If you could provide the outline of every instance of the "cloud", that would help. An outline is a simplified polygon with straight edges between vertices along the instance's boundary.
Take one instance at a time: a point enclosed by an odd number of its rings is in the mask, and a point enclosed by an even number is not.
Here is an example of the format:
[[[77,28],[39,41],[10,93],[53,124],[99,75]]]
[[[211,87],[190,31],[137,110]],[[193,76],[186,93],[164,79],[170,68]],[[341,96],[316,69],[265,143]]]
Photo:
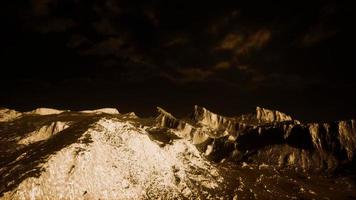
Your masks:
[[[266,45],[269,41],[271,37],[271,32],[268,30],[260,30],[251,35],[249,35],[242,45],[238,47],[237,52],[239,54],[246,54],[250,52],[251,50],[255,49],[257,50],[261,48]]]
[[[33,13],[37,16],[44,16],[49,14],[51,6],[56,4],[57,2],[57,0],[31,0],[32,9]]]
[[[217,35],[221,33],[222,31],[226,30],[226,28],[231,29],[231,25],[233,24],[234,20],[238,19],[238,18],[240,15],[240,11],[235,9],[232,10],[223,15],[215,17],[207,26],[206,29],[205,27],[207,33],[213,35]]]
[[[178,69],[172,73],[173,72],[163,72],[161,73],[161,77],[167,78],[169,80],[176,83],[181,83],[181,84],[193,82],[202,82],[206,81],[214,74],[212,70],[208,69],[204,69],[196,67],[192,67],[190,68]]]
[[[84,47],[93,45],[93,43],[85,36],[81,34],[75,34],[73,35],[72,35],[67,43],[66,47],[67,46],[69,48],[74,48],[79,49]]]
[[[333,37],[339,32],[337,28],[339,24],[338,20],[342,19],[343,21],[348,19],[343,19],[337,14],[345,11],[340,10],[340,7],[336,6],[335,5],[335,4],[329,2],[325,5],[320,8],[319,12],[316,17],[315,22],[310,24],[309,27],[303,35],[300,43],[302,46],[307,47],[315,45],[325,41]]]
[[[317,24],[317,25],[311,28],[303,37],[301,41],[301,44],[304,46],[312,46],[316,44],[320,43],[336,35],[338,31],[326,28],[325,25],[321,24]]]
[[[84,51],[83,54],[86,55],[99,55],[101,56],[114,55],[118,54],[120,50],[121,50],[124,43],[123,39],[121,38],[110,37],[112,38],[108,38],[97,43],[90,48]]]
[[[184,69],[179,69],[178,72],[186,78],[184,79],[191,80],[205,80],[205,79],[213,74],[210,70],[205,70],[201,68],[188,68]]]
[[[317,44],[334,36],[337,32],[338,31],[331,31],[321,32],[315,31],[317,32],[312,32],[308,33],[303,37],[302,42],[301,42],[303,46],[311,46]]]
[[[54,18],[52,19],[51,19],[41,23],[38,23],[36,28],[35,29],[41,33],[44,34],[53,32],[56,33],[65,32],[72,28],[73,28],[76,26],[76,22],[74,20],[65,18]]]
[[[214,69],[221,70],[229,69],[231,67],[231,63],[228,61],[220,61],[222,62],[218,62],[214,67]]]
[[[93,22],[93,26],[95,29],[97,33],[104,35],[116,35],[120,32],[117,30],[117,26],[110,21],[110,20],[106,18],[103,18],[97,21]]]
[[[254,50],[258,50],[265,46],[270,40],[271,38],[271,32],[268,30],[263,29],[256,31],[251,34],[235,33],[228,33],[218,44],[214,49],[218,51],[233,51],[238,55],[245,55],[249,53],[250,51]]]
[[[132,1],[123,0],[117,1],[113,0],[93,1],[77,0],[70,3],[71,9],[64,8],[69,4],[56,0],[31,0],[34,7],[27,12],[34,12],[22,23],[29,23],[30,32],[39,32],[47,35],[49,39],[43,42],[60,41],[85,61],[89,57],[94,60],[95,69],[99,71],[102,66],[110,66],[120,68],[123,62],[127,60],[133,65],[143,64],[141,68],[127,68],[125,75],[132,76],[145,70],[143,78],[149,74],[160,74],[176,83],[201,82],[215,80],[222,80],[226,82],[239,84],[243,82],[257,84],[264,84],[270,80],[284,79],[283,75],[269,78],[270,71],[286,70],[280,74],[296,71],[304,73],[302,68],[310,63],[304,48],[294,49],[288,45],[296,41],[306,47],[325,41],[336,34],[327,24],[336,11],[325,10],[327,19],[322,18],[314,24],[303,24],[309,14],[291,15],[284,15],[290,8],[280,9],[273,6],[259,10],[254,9],[254,4],[246,7],[242,5],[216,3],[202,8],[200,3],[193,3],[176,1],[172,2],[182,7],[185,15],[180,15],[180,10],[166,2],[160,0],[142,4]],[[267,17],[264,22],[259,19],[266,13],[276,13]],[[157,66],[157,70],[152,70],[148,65]],[[305,8],[309,12],[315,8]],[[297,21],[288,25],[287,21]],[[202,12],[196,14],[197,9]]]
[[[229,34],[225,36],[223,40],[220,42],[216,48],[216,50],[231,50],[235,49],[238,45],[242,44],[243,40],[243,37],[241,35],[233,33],[229,33]]]
[[[148,21],[152,23],[154,26],[158,26],[160,22],[160,21],[156,13],[153,9],[148,9],[148,8],[143,11],[145,16],[147,17]]]
[[[246,71],[250,69],[250,67],[246,65],[238,65],[237,68],[242,71]]]
[[[175,37],[174,37],[171,39],[165,42],[164,41],[163,47],[170,47],[181,46],[187,44],[188,40],[189,41],[187,37],[185,36],[177,36]]]

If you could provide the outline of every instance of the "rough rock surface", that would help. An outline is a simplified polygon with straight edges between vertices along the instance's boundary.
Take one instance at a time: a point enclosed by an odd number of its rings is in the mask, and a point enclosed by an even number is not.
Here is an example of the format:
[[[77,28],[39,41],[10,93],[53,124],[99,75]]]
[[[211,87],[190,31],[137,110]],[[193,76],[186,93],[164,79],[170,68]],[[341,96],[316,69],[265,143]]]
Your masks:
[[[34,123],[34,131],[11,137],[5,134],[1,141],[6,140],[10,143],[22,145],[6,154],[1,160],[0,174],[2,178],[0,186],[0,191],[4,199],[69,199],[154,199],[158,198],[171,199],[198,199],[213,198],[213,191],[219,191],[224,184],[223,179],[217,168],[204,157],[193,144],[184,139],[169,137],[164,133],[155,132],[153,127],[147,127],[134,114],[116,116],[118,115],[97,114],[93,119],[92,113],[69,113],[50,118],[43,116],[28,116],[22,119],[16,125],[9,125],[2,127],[8,131],[20,129],[20,125],[25,126],[34,120],[42,121],[45,125]]]
[[[52,137],[59,132],[63,131],[64,129],[68,128],[70,123],[66,122],[57,121],[52,123],[48,125],[45,125],[39,129],[34,131],[30,133],[24,138],[18,141],[18,144],[22,144],[26,145],[41,141],[50,139]]]
[[[258,108],[256,112],[235,117],[227,117],[216,114],[202,107],[195,106],[191,115],[186,118],[178,119],[161,108],[157,108],[158,114],[156,118],[140,118],[133,113],[121,114],[115,109],[108,109],[83,112],[63,112],[50,109],[40,109],[31,114],[2,109],[9,116],[0,125],[0,199],[190,199],[356,199],[356,188],[355,184],[356,120],[350,120],[327,123],[310,123],[304,124],[281,112]]]
[[[291,121],[292,119],[291,117],[285,114],[278,111],[273,111],[268,109],[257,107],[256,110],[256,119],[263,122],[276,122]]]
[[[115,108],[100,108],[102,109],[91,110],[87,110],[79,111],[82,113],[99,113],[114,114],[120,114],[118,110]]]
[[[161,112],[160,117],[155,120],[161,122],[166,119],[171,119],[172,123],[162,123],[159,125],[171,128],[176,130],[177,135],[184,136],[195,144],[200,144],[201,150],[211,156],[211,158],[217,161],[228,159],[238,161],[247,161],[258,163],[267,163],[282,167],[288,167],[303,170],[328,171],[333,171],[352,166],[355,164],[356,138],[355,120],[343,121],[328,123],[313,123],[303,124],[289,116],[280,112],[257,107],[256,113],[249,114],[236,117],[227,117],[221,116],[210,111],[203,107],[195,106],[191,121],[175,119],[171,114],[163,116],[165,112]],[[203,138],[198,141],[196,137]],[[185,129],[189,126],[189,130]]]
[[[40,176],[26,179],[14,191],[6,193],[4,197],[11,199],[31,198],[38,199],[45,196],[50,199],[98,199],[102,197],[106,199],[135,199],[164,197],[169,198],[195,198],[199,192],[204,194],[204,190],[217,188],[223,181],[216,168],[206,161],[192,145],[183,140],[177,140],[162,148],[150,139],[145,130],[136,128],[132,123],[103,118],[97,122],[77,140],[81,141],[90,140],[90,142],[74,143],[53,154],[41,167],[46,170]],[[195,175],[193,171],[199,171],[201,175]],[[202,183],[199,187],[195,186],[195,182]]]
[[[13,120],[21,115],[20,113],[14,110],[9,109],[5,108],[0,108],[0,122],[7,122]]]
[[[60,110],[49,108],[38,108],[32,111],[26,112],[25,114],[43,115],[49,115],[60,114],[66,111]]]

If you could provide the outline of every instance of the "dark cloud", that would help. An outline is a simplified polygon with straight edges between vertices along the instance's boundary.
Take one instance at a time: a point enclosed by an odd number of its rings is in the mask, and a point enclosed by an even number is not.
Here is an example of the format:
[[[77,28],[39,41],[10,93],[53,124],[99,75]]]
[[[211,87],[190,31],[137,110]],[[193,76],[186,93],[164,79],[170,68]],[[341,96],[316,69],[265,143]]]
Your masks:
[[[214,68],[218,70],[222,70],[229,69],[231,67],[231,63],[228,61],[221,61],[217,63],[214,67]]]
[[[243,36],[239,35],[240,34],[229,33],[218,45],[216,48],[218,50],[234,50],[237,46],[241,44],[243,40]]]
[[[301,43],[305,46],[310,46],[315,45],[322,42],[326,42],[325,40],[331,39],[336,36],[339,30],[340,29],[338,24],[336,24],[341,22],[338,19],[340,12],[344,12],[345,11],[335,4],[330,3],[323,6],[322,5],[315,18],[315,19],[307,30],[304,36],[302,36]]]
[[[50,14],[50,11],[51,7],[55,7],[57,3],[57,1],[55,0],[31,0],[31,4],[33,13],[35,16],[45,16]]]
[[[331,114],[329,118],[340,116],[344,113],[353,113],[340,105],[352,105],[326,91],[345,91],[356,89],[353,70],[354,62],[351,41],[354,37],[352,33],[352,11],[349,3],[330,1],[267,2],[255,1],[176,1],[151,0],[143,2],[124,0],[104,0],[100,1],[84,0],[59,1],[54,0],[26,0],[19,2],[7,1],[2,14],[3,30],[1,38],[2,45],[1,54],[2,66],[7,69],[3,87],[7,87],[0,103],[21,107],[24,103],[15,99],[24,98],[32,98],[39,102],[37,93],[27,93],[24,88],[28,82],[39,85],[39,93],[43,92],[49,97],[48,102],[57,102],[56,98],[61,94],[72,100],[75,91],[82,91],[90,99],[90,92],[104,96],[94,105],[109,101],[104,99],[108,98],[132,108],[134,104],[139,104],[144,99],[148,99],[147,107],[155,103],[170,102],[178,108],[190,104],[185,100],[170,99],[174,95],[180,95],[195,104],[201,103],[210,105],[218,110],[225,111],[235,110],[240,113],[253,104],[262,104],[278,108],[291,108],[291,112],[298,112],[301,108],[289,102],[296,100],[305,106],[305,112],[314,107],[318,99],[330,98],[328,104],[321,101],[320,109],[335,104],[339,104],[340,109]],[[355,100],[355,95],[350,91],[346,96],[347,101]],[[217,99],[219,95],[229,97],[228,103],[224,103],[225,98]],[[73,86],[69,92],[64,92],[70,82]],[[281,94],[290,97],[289,100],[280,98]],[[311,104],[304,99],[314,99]],[[243,108],[238,107],[235,101],[240,103]],[[322,118],[320,114],[313,115]]]
[[[48,21],[45,21],[41,23],[39,23],[35,30],[43,34],[49,33],[52,32],[65,32],[76,26],[76,24],[73,20],[64,18],[56,18]]]
[[[332,31],[322,30],[319,28],[314,28],[316,29],[312,30],[303,37],[302,41],[302,45],[306,46],[310,46],[319,43],[332,37],[338,32],[336,31]]]
[[[238,54],[249,54],[249,51],[254,50],[252,49],[258,50],[268,43],[271,37],[271,35],[270,31],[266,30],[260,30],[255,33],[247,37],[246,41],[241,46],[237,51]]]
[[[178,70],[174,73],[167,73],[165,72],[161,74],[161,76],[170,80],[174,82],[181,83],[186,83],[197,82],[206,81],[213,75],[213,71],[206,69],[205,70],[201,68],[197,67],[193,68],[188,68],[176,69]]]

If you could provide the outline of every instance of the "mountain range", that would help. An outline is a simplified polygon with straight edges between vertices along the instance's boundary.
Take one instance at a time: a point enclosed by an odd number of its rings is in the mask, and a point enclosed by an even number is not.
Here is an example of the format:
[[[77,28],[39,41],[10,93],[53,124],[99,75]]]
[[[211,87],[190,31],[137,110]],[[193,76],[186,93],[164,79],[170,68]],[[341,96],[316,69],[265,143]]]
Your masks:
[[[106,108],[95,110],[75,111],[40,108],[26,113],[4,108],[0,109],[0,187],[0,199],[352,199],[356,198],[355,172],[356,134],[356,119],[324,123],[303,123],[282,112],[259,107],[254,112],[233,117],[222,116],[200,106],[194,106],[192,112],[185,117],[178,118],[158,106],[156,117],[141,118],[134,113],[120,113],[116,108]]]

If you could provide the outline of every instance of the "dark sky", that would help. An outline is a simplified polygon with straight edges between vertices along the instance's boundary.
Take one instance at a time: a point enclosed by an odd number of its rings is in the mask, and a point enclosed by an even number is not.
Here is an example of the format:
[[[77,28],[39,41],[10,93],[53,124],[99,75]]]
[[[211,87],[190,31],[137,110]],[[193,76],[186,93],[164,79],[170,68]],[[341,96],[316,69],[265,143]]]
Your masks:
[[[305,121],[334,120],[356,117],[356,100],[355,55],[354,8],[351,1],[280,1],[246,1],[154,0],[141,1],[127,0],[18,0],[1,2],[1,47],[0,51],[1,80],[0,106],[24,111],[39,107],[50,107],[75,110],[105,107],[116,107],[122,112],[134,111],[143,116],[153,115],[157,104],[178,115],[190,112],[194,104],[199,104],[219,113],[230,116],[251,111],[257,106],[280,110]]]

